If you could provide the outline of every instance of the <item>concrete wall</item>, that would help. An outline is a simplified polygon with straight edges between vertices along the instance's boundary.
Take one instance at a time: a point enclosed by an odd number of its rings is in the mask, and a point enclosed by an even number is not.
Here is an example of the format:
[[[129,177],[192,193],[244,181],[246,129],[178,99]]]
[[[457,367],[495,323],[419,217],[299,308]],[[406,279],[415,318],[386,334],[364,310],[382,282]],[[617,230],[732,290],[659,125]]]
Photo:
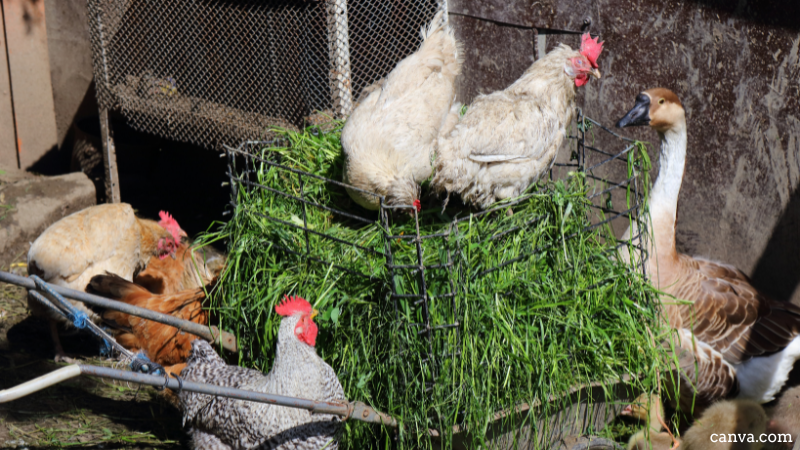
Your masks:
[[[496,0],[451,0],[451,18],[467,48],[465,73],[469,79],[481,80],[481,87],[467,82],[461,84],[461,100],[469,100],[477,93],[506,87],[525,69],[537,46],[528,32],[531,27],[579,32],[588,21],[592,32],[600,34],[606,45],[599,62],[604,78],[592,81],[581,92],[580,103],[589,116],[611,125],[631,107],[638,91],[660,86],[675,90],[687,110],[689,141],[686,172],[679,202],[677,238],[679,250],[734,264],[752,277],[754,285],[778,299],[791,299],[800,305],[800,96],[800,2],[767,0],[542,0],[537,2]],[[546,44],[549,50],[560,40],[576,48],[578,35],[548,34]],[[628,129],[626,134],[656,143],[653,159],[657,160],[657,135],[648,129]]]
[[[94,95],[92,65],[86,0],[44,0],[47,17],[47,31],[50,67],[59,147],[59,165],[69,160],[68,154],[71,150],[73,134],[71,130],[72,124],[82,118],[97,113],[97,107]]]

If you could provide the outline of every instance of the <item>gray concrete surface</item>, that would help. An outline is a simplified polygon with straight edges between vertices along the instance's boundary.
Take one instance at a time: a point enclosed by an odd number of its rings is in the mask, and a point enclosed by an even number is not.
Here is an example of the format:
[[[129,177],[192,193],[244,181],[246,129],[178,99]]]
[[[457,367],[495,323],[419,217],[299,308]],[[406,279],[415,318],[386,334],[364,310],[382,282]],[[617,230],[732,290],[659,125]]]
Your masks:
[[[51,177],[34,177],[22,172],[8,172],[0,177],[0,269],[6,269],[13,262],[24,261],[31,242],[51,224],[68,215],[95,204],[96,196],[94,184],[81,172]]]

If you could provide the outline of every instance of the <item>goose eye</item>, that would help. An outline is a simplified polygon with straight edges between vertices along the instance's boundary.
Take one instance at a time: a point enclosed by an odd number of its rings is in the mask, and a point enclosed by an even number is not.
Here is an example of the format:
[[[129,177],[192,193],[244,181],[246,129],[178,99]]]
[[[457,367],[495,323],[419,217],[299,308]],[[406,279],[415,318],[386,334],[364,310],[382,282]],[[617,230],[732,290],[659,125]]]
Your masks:
[[[661,105],[662,104],[664,104],[665,100],[663,97],[662,99],[660,99],[658,103]]]

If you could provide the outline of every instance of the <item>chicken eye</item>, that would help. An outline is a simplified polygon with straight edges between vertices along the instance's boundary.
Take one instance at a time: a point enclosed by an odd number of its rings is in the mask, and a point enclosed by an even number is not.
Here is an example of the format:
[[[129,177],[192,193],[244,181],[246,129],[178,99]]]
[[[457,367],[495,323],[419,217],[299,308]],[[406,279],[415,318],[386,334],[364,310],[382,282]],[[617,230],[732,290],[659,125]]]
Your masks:
[[[666,99],[662,98],[658,101],[658,104],[664,104],[665,100]]]

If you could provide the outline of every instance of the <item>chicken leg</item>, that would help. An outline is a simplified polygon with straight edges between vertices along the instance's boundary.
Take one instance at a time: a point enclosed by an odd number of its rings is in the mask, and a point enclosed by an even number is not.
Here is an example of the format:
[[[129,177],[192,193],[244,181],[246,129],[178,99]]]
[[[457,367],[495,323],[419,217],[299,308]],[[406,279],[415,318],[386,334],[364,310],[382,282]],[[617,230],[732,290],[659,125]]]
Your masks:
[[[58,329],[58,322],[53,319],[48,319],[50,332],[52,340],[54,345],[55,351],[55,356],[54,358],[55,362],[65,362],[71,364],[77,363],[74,359],[70,358],[64,351],[60,341],[60,337]]]

